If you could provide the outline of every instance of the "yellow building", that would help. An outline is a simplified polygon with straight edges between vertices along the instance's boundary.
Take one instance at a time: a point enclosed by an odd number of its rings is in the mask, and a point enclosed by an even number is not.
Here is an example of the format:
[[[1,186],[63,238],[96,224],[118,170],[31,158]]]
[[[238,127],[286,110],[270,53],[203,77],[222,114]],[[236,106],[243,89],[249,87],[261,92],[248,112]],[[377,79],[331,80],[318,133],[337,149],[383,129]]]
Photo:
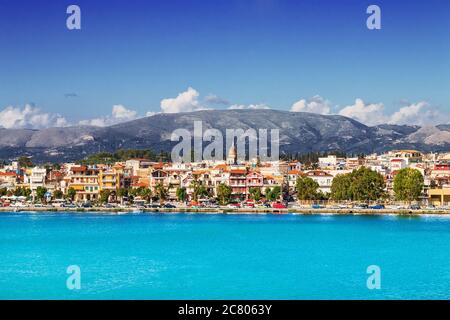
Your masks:
[[[432,189],[428,189],[428,197],[429,201],[431,204],[439,206],[446,205],[450,204],[450,188],[436,188]]]
[[[111,167],[113,168],[103,168],[99,170],[98,177],[99,190],[101,191],[104,190],[108,190],[112,192],[116,192],[121,186],[121,180],[122,174],[118,171],[116,167]]]
[[[396,151],[391,151],[388,153],[389,155],[394,157],[395,158],[407,158],[409,163],[414,163],[421,162],[423,156],[421,152],[416,150],[394,150]]]
[[[98,199],[99,190],[98,175],[99,169],[94,166],[74,166],[70,168],[69,173],[65,180],[67,180],[67,185],[68,189],[73,188],[76,192],[74,201],[94,201]]]

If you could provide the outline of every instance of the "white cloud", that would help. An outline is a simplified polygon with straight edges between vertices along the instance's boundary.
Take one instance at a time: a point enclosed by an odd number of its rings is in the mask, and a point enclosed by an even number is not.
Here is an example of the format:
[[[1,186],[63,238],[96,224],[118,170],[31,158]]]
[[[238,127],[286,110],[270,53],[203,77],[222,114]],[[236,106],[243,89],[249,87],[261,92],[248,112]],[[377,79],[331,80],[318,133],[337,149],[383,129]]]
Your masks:
[[[442,123],[448,120],[447,116],[442,115],[438,110],[432,108],[429,103],[424,101],[419,101],[421,102],[411,104],[400,108],[400,109],[389,117],[389,123],[398,124],[409,124],[426,125]]]
[[[84,125],[97,126],[101,127],[113,125],[118,123],[123,122],[129,121],[137,118],[137,112],[133,110],[129,109],[122,105],[113,105],[111,115],[103,117],[96,118],[78,121],[80,125]]]
[[[160,106],[163,113],[170,113],[189,112],[203,110],[208,109],[199,102],[199,92],[191,87],[189,87],[186,91],[182,92],[175,98],[168,98],[161,100]]]
[[[114,105],[112,111],[112,117],[115,119],[121,120],[125,121],[135,119],[137,115],[137,112],[133,110],[128,109],[122,105]]]
[[[229,105],[230,103],[229,101],[225,99],[213,94],[208,94],[204,99],[204,100],[207,104],[220,105]]]
[[[9,128],[32,128],[37,129],[49,127],[54,126],[62,127],[63,126],[67,126],[68,124],[65,118],[58,114],[53,114],[42,112],[40,109],[29,104],[28,104],[23,107],[24,108],[9,106],[0,111],[0,127]]]
[[[302,99],[296,102],[292,105],[291,110],[293,112],[306,112],[322,114],[330,114],[331,110],[330,106],[330,102],[327,100],[318,95],[316,95],[311,98],[307,99]]]
[[[387,118],[384,114],[384,105],[381,103],[376,103],[366,104],[363,100],[358,98],[353,105],[350,105],[345,107],[339,111],[339,115],[349,117],[361,122],[367,125],[375,125],[387,122]]]
[[[354,105],[347,106],[340,110],[338,114],[349,117],[368,125],[375,125],[387,123],[390,124],[405,125],[428,125],[444,123],[449,118],[434,108],[426,101],[422,101],[404,106],[397,111],[389,115],[385,113],[383,103],[366,103],[361,99],[356,99]]]
[[[233,110],[253,109],[253,110],[260,109],[270,109],[270,107],[268,105],[264,104],[257,104],[243,105],[233,104],[235,105],[231,105],[228,109]]]

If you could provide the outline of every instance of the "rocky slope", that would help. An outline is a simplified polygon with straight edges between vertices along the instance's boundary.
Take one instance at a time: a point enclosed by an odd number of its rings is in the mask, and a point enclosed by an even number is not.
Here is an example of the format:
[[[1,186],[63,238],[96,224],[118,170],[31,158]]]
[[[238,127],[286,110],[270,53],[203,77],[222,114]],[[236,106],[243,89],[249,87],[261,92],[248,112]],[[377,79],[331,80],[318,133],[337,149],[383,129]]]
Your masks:
[[[79,126],[60,128],[51,128],[39,130],[23,129],[0,129],[0,159],[9,159],[25,154],[33,156],[36,161],[66,161],[80,159],[90,153],[102,151],[113,151],[120,148],[139,149],[150,148],[155,151],[164,150],[169,151],[174,144],[170,139],[171,132],[179,128],[187,129],[192,132],[194,121],[202,121],[203,129],[214,128],[218,129],[225,135],[225,129],[280,129],[280,152],[300,152],[341,150],[349,153],[370,152],[379,152],[396,148],[411,148],[428,151],[450,150],[450,125],[428,127],[387,125],[369,127],[352,119],[341,116],[271,110],[212,110],[188,113],[168,114],[160,114],[108,127]]]

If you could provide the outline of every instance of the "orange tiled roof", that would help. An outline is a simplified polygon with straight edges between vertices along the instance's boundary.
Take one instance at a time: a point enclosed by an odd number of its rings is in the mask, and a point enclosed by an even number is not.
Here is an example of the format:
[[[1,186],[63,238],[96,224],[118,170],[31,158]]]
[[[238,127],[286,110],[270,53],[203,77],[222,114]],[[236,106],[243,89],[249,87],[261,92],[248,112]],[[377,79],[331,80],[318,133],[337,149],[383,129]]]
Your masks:
[[[306,174],[309,176],[331,176],[331,175],[325,172],[326,171],[316,170],[312,170],[314,171],[310,171]]]
[[[164,165],[163,163],[157,163],[156,165],[155,163],[152,167],[155,169],[161,169],[165,166]]]
[[[228,167],[228,165],[224,164],[218,164],[220,165],[216,165],[213,169],[218,170],[226,170]]]
[[[197,175],[206,173],[209,171],[207,170],[196,170],[192,172],[193,175]]]
[[[71,171],[75,172],[79,172],[86,171],[87,169],[87,167],[85,166],[75,166],[71,168]]]
[[[134,183],[133,182],[132,187],[148,187],[149,185],[148,183],[142,182],[136,182],[138,183]]]
[[[296,175],[304,175],[304,172],[303,172],[299,170],[291,170],[287,173],[289,174]]]
[[[0,176],[16,176],[18,175],[14,172],[0,172]]]
[[[230,170],[230,173],[233,174],[245,174],[247,173],[246,170],[240,169],[234,169]]]

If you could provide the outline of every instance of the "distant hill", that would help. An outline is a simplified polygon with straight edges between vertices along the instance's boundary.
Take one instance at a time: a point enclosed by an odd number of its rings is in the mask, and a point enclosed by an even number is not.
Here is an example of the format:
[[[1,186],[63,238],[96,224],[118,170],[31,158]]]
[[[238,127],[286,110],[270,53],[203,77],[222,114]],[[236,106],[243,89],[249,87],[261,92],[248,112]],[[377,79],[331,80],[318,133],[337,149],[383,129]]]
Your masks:
[[[221,130],[224,135],[226,129],[280,129],[280,152],[308,152],[340,150],[349,153],[358,153],[381,152],[386,150],[402,148],[412,148],[424,151],[435,151],[450,150],[450,125],[442,125],[429,127],[389,125],[382,125],[370,127],[352,119],[337,115],[321,115],[310,113],[269,110],[209,110],[188,113],[166,114],[159,114],[107,127],[78,126],[37,130],[25,129],[0,129],[0,158],[7,160],[23,155],[31,155],[36,162],[49,161],[71,161],[81,159],[92,153],[103,151],[111,152],[120,149],[151,149],[157,152],[161,150],[170,151],[175,142],[170,142],[170,135],[176,128],[183,128],[192,131],[194,121],[203,121],[203,130],[214,128]]]

